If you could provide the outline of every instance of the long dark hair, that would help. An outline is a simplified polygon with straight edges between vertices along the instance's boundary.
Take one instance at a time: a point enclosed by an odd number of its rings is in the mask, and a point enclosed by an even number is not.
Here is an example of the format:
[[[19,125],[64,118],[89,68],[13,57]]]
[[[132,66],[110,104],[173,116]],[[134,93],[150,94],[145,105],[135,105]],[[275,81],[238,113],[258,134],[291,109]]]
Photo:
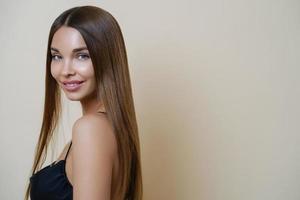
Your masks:
[[[112,15],[103,9],[93,6],[82,6],[78,7],[74,7],[65,11],[56,18],[51,27],[48,40],[46,66],[45,89],[45,95],[43,119],[38,141],[35,150],[34,160],[31,173],[32,175],[40,169],[44,162],[47,155],[48,145],[58,124],[61,114],[61,96],[60,89],[56,81],[51,75],[50,69],[51,61],[51,56],[50,47],[54,33],[62,26],[66,26],[74,28],[80,32],[87,46],[94,68],[96,82],[97,98],[102,100],[109,120],[113,127],[117,139],[120,168],[120,181],[117,190],[121,194],[120,199],[141,200],[143,192],[139,137],[131,86],[126,49],[120,26]],[[29,183],[26,190],[25,200],[29,198],[31,184]]]

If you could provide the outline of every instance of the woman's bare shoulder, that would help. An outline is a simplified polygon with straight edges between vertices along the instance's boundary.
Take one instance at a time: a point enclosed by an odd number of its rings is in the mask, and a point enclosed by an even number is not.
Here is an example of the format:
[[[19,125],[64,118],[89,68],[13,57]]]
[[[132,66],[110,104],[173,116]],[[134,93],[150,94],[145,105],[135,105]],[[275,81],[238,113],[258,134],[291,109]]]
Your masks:
[[[102,127],[104,126],[108,126],[110,125],[107,117],[105,114],[100,114],[101,113],[97,114],[86,114],[77,119],[74,123],[73,128],[75,128],[79,126],[90,126],[101,125]]]
[[[72,131],[73,148],[72,163],[73,170],[72,172],[73,176],[74,194],[75,196],[86,195],[94,195],[95,197],[104,198],[104,196],[110,196],[111,188],[111,183],[113,175],[112,171],[117,153],[117,147],[115,137],[107,118],[103,116],[95,114],[87,114],[76,120],[73,126]]]
[[[96,140],[105,141],[106,144],[110,144],[111,149],[112,147],[116,148],[116,140],[115,135],[113,131],[113,128],[110,123],[106,115],[99,114],[86,114],[75,121],[73,126],[72,129],[72,139],[75,142],[79,140],[90,138],[91,141]]]

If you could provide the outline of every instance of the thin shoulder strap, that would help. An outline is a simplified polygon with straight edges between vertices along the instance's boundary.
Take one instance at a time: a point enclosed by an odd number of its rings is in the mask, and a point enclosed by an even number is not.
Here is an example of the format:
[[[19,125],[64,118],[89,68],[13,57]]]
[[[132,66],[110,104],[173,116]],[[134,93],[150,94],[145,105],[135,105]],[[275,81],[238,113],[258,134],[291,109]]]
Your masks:
[[[66,160],[67,157],[72,144],[72,140],[70,144],[67,152],[64,160]]]

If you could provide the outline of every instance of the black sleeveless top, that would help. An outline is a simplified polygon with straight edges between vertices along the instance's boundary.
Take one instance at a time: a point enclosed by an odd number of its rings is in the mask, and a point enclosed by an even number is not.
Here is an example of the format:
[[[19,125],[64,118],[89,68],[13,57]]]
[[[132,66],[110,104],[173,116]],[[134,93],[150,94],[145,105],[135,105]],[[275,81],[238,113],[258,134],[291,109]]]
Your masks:
[[[66,159],[72,144],[72,140],[71,142],[66,155],[64,159],[57,162],[55,161],[51,164],[43,168],[34,174],[30,178],[30,182],[31,186],[30,195],[31,200],[73,200],[73,188],[67,177],[65,168],[66,164]]]

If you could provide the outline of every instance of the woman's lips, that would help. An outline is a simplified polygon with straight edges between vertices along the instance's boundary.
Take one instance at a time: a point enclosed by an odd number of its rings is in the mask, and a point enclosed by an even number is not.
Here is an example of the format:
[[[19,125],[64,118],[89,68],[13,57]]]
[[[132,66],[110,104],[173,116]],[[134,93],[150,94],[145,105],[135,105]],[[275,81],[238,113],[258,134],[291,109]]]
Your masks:
[[[72,92],[78,90],[84,82],[83,80],[82,82],[78,83],[69,83],[63,84],[63,87],[68,91]]]

